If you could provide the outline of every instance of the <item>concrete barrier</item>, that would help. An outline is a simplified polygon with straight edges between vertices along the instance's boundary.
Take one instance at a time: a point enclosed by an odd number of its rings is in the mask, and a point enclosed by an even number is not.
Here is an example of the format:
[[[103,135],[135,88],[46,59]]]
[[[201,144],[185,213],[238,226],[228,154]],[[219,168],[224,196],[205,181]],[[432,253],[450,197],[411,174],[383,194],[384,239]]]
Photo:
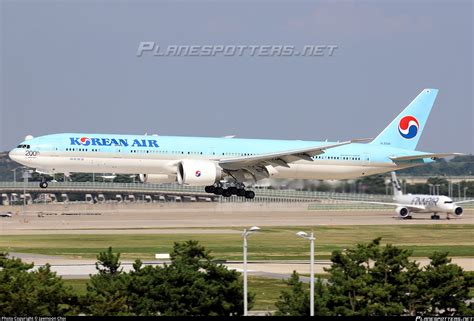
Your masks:
[[[2,194],[1,197],[2,204],[6,206],[10,205],[10,201],[8,195],[9,194]]]
[[[94,203],[94,198],[93,200],[92,194],[86,194],[85,197],[85,202],[92,204]]]
[[[104,194],[98,194],[98,195],[97,199],[99,203],[104,203],[106,202],[106,198],[105,198]]]
[[[69,199],[68,194],[64,193],[62,193],[61,196],[61,198],[64,203],[68,203],[69,201]]]

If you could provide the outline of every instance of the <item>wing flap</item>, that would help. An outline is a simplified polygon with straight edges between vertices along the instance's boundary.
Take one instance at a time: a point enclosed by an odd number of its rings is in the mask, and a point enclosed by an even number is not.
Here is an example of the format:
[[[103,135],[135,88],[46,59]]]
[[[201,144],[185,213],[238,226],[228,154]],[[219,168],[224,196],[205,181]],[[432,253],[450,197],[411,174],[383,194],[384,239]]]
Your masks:
[[[429,153],[427,154],[412,155],[404,156],[396,156],[388,157],[392,160],[396,162],[397,161],[408,161],[422,159],[430,158],[433,159],[443,158],[453,156],[460,156],[465,154],[459,153]]]

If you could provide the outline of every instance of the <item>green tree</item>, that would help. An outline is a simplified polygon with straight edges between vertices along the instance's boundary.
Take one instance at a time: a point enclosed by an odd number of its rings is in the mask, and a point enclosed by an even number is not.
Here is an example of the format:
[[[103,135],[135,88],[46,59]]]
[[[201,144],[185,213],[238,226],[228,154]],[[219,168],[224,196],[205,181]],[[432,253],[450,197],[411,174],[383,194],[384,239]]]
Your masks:
[[[410,263],[409,261],[410,251],[401,249],[388,244],[381,251],[378,243],[373,252],[374,254],[372,258],[374,262],[372,266],[368,265],[368,272],[370,276],[369,288],[366,299],[365,306],[362,310],[362,314],[367,315],[401,315],[404,313],[403,298],[406,296],[407,288],[404,282],[404,274]]]
[[[469,295],[469,287],[474,286],[473,278],[464,272],[462,268],[455,264],[451,264],[451,259],[447,258],[448,253],[435,252],[430,256],[431,262],[426,268],[425,273],[427,282],[429,302],[427,313],[431,315],[451,316],[456,315],[474,315],[474,310],[472,304],[468,305],[465,303],[472,299]]]
[[[420,268],[418,263],[414,261],[410,261],[406,267],[404,273],[402,273],[400,281],[405,285],[406,291],[405,296],[402,297],[401,301],[405,309],[405,314],[412,316],[423,315],[428,310],[429,304],[427,294],[429,290],[426,278],[426,273]]]
[[[99,253],[97,257],[96,269],[99,271],[96,275],[91,275],[90,280],[87,286],[87,295],[83,298],[81,303],[83,310],[86,314],[102,316],[109,315],[125,315],[129,314],[127,302],[126,290],[129,278],[128,274],[124,273],[120,267],[120,254],[114,254],[110,246],[107,251]]]
[[[10,259],[4,252],[0,257],[0,315],[33,316],[31,315],[54,316],[72,314],[76,313],[78,308],[77,298],[73,293],[72,289],[64,284],[63,280],[50,270],[50,265],[48,264],[32,271],[34,265],[24,263],[19,259],[14,258]]]
[[[305,284],[300,280],[299,275],[295,270],[293,273],[286,283],[288,287],[281,292],[279,299],[276,304],[277,310],[275,314],[278,316],[310,316],[310,293],[309,284]],[[334,314],[327,308],[329,296],[328,288],[318,277],[315,281],[314,307],[315,315],[320,316],[330,316]]]
[[[299,278],[299,274],[294,270],[289,280],[284,281],[289,288],[282,290],[279,299],[275,305],[278,309],[275,315],[282,316],[300,316],[309,315],[310,303],[310,296],[309,292],[307,288],[304,284]]]
[[[388,244],[384,248],[380,248],[380,239],[376,239],[367,245],[359,244],[354,248],[333,252],[331,259],[332,263],[331,267],[327,270],[330,274],[328,285],[329,297],[327,307],[337,315],[379,316],[398,315],[468,315],[473,313],[472,305],[466,305],[469,300],[469,287],[473,287],[473,279],[471,275],[464,272],[459,266],[450,263],[447,253],[434,253],[431,257],[431,264],[422,270],[417,263],[409,260],[411,252]]]
[[[100,252],[97,257],[96,268],[100,275],[109,276],[117,276],[121,274],[123,270],[120,266],[121,266],[120,257],[120,253],[114,254],[112,248],[113,247],[109,247],[106,252]]]
[[[328,308],[337,315],[343,315],[347,316],[354,315],[366,315],[367,300],[370,296],[371,275],[367,271],[371,261],[376,257],[380,239],[376,239],[371,243],[367,245],[359,244],[354,248],[350,248],[344,251],[333,251],[331,258],[332,264],[330,268],[326,269],[330,276],[328,281],[330,285],[328,287],[329,293]]]
[[[134,266],[134,270],[130,274],[130,280],[127,293],[131,310],[135,315],[151,315],[218,316],[241,315],[243,311],[243,299],[242,284],[239,273],[228,269],[223,265],[212,262],[212,257],[208,251],[196,241],[188,241],[183,243],[175,243],[171,255],[171,264],[163,267],[155,266],[142,267],[141,262],[137,261]],[[252,293],[249,297],[249,307],[252,307],[253,297]]]

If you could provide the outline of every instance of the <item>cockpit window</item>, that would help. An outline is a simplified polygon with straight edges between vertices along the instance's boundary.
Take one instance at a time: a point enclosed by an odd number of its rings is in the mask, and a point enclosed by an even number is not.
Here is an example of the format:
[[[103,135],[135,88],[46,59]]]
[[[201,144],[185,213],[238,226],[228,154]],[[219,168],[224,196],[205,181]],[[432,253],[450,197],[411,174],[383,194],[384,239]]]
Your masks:
[[[20,145],[18,145],[17,148],[30,149],[30,145],[22,144]]]
[[[447,204],[451,204],[454,202],[452,201],[446,201],[443,203]]]

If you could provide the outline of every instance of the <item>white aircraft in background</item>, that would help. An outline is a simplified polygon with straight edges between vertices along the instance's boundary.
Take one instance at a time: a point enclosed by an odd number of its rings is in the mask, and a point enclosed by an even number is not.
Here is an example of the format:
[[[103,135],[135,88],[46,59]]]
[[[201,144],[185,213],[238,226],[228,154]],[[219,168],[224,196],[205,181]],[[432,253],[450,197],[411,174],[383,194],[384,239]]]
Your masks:
[[[384,202],[360,201],[355,201],[353,202],[363,203],[385,205],[395,206],[397,214],[403,219],[412,219],[411,213],[433,213],[430,219],[439,219],[440,217],[437,213],[447,213],[447,219],[449,219],[449,214],[453,214],[459,217],[463,215],[463,208],[458,205],[460,204],[469,202],[473,202],[474,200],[467,200],[455,202],[449,197],[441,195],[407,194],[403,194],[398,180],[397,180],[395,172],[391,172],[394,197],[393,196],[394,203]]]

